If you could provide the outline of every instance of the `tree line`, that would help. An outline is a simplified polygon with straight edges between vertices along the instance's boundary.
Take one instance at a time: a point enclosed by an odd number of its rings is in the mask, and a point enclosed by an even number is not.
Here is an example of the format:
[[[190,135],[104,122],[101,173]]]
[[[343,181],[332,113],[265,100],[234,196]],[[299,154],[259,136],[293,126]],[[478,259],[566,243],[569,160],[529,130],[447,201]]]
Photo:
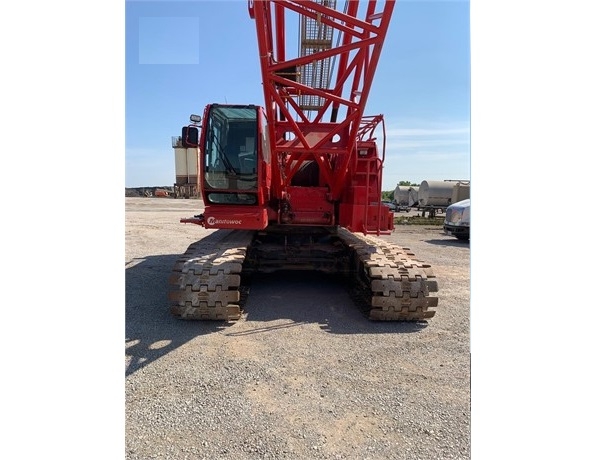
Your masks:
[[[392,202],[394,198],[394,190],[390,190],[392,191],[382,191],[381,196],[382,201],[387,201]],[[419,184],[413,183],[409,181],[399,181],[396,186],[419,186]]]

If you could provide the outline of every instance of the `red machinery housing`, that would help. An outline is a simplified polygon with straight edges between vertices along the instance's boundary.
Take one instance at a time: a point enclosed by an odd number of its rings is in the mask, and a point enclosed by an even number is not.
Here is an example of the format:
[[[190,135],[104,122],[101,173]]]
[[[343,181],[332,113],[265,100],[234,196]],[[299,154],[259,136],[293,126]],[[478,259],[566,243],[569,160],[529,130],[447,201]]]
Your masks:
[[[379,123],[384,129],[383,115],[363,117],[365,107],[394,5],[393,1],[385,1],[381,11],[376,11],[377,1],[367,1],[363,19],[359,19],[359,1],[347,1],[346,12],[336,11],[334,1],[249,1],[249,15],[255,20],[266,109],[251,105],[209,105],[205,108],[199,137],[196,124],[183,129],[184,145],[199,145],[200,163],[200,187],[206,208],[201,219],[183,219],[210,228],[264,229],[270,225],[325,226],[342,226],[353,232],[388,234],[393,228],[393,213],[380,203],[385,143],[380,155],[374,134]],[[289,58],[286,49],[286,19],[292,12],[299,16],[300,56]],[[340,46],[332,46],[336,36]]]

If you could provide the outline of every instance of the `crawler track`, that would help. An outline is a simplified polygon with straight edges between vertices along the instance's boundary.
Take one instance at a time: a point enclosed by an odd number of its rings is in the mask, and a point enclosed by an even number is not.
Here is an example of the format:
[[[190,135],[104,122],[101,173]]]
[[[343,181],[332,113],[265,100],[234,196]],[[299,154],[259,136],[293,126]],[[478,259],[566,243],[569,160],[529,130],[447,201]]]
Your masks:
[[[430,292],[438,292],[438,285],[430,265],[417,260],[408,248],[403,248],[380,239],[349,232],[348,230],[340,228],[337,235],[354,253],[354,271],[356,280],[354,297],[360,299],[361,308],[370,319],[381,321],[414,321],[425,320],[434,316],[436,312],[429,309],[438,306],[438,298],[429,296]]]
[[[319,259],[314,268],[329,272],[333,266],[336,272],[350,276],[353,300],[369,319],[379,321],[419,321],[433,317],[436,312],[430,309],[438,305],[438,298],[429,296],[431,292],[437,292],[438,285],[430,265],[416,259],[411,251],[381,239],[350,232],[339,227],[330,242],[348,248],[317,252]],[[242,283],[242,273],[257,271],[275,271],[277,267],[290,269],[290,260],[279,256],[278,251],[261,251],[260,256],[263,266],[255,260],[251,263],[246,259],[253,243],[262,244],[254,239],[256,232],[241,230],[218,230],[204,239],[192,244],[175,265],[169,281],[171,286],[169,297],[171,312],[176,317],[193,320],[215,320],[234,321],[240,318],[247,289]],[[299,259],[297,269],[306,269],[308,257]],[[281,255],[286,252],[282,246]],[[325,260],[328,253],[331,260]],[[278,254],[274,258],[269,254]]]
[[[187,250],[176,263],[169,281],[171,289],[169,293],[170,309],[172,314],[183,319],[206,320],[218,320],[233,321],[239,319],[241,315],[240,303],[241,299],[240,290],[242,265],[246,256],[246,251],[251,243],[254,232],[246,231],[218,230],[207,237],[189,246]]]

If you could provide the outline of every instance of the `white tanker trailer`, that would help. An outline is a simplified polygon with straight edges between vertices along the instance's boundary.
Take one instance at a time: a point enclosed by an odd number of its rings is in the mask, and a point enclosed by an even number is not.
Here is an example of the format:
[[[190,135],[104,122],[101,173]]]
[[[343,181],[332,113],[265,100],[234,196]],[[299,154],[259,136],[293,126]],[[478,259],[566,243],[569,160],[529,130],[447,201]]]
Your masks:
[[[436,212],[444,212],[449,205],[470,198],[470,181],[464,180],[454,180],[432,181],[424,180],[419,187],[418,192],[418,202],[416,206],[422,212],[423,217],[427,211],[432,218]]]

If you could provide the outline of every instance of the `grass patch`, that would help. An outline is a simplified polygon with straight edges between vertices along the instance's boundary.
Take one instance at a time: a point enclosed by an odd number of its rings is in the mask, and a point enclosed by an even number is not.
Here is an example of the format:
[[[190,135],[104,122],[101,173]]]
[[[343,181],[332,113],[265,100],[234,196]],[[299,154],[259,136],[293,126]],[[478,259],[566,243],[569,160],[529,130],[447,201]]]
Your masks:
[[[409,216],[405,217],[395,217],[393,222],[397,225],[424,225],[443,226],[445,217],[443,216],[430,217],[426,216]]]

